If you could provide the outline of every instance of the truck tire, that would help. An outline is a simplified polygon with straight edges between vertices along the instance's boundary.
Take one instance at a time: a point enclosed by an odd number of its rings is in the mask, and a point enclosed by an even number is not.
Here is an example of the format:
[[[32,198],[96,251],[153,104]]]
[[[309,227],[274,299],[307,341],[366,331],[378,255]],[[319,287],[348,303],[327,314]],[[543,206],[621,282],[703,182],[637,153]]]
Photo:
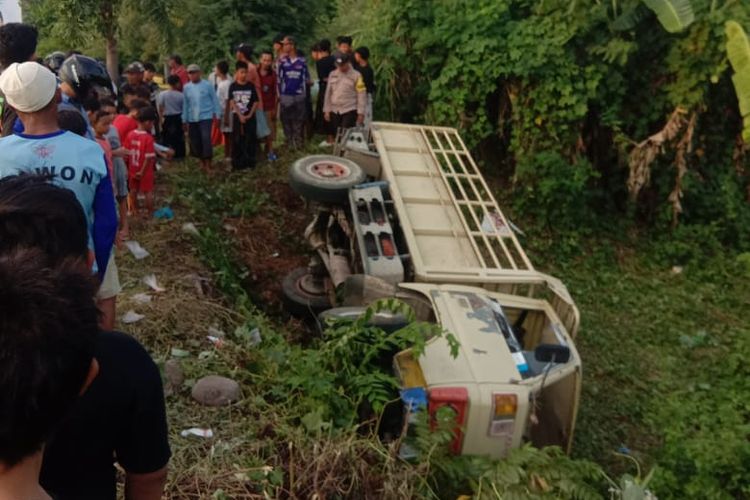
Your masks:
[[[307,200],[323,203],[334,204],[346,203],[348,197],[348,192],[351,187],[363,183],[366,179],[366,175],[363,169],[353,161],[341,157],[330,155],[313,155],[299,159],[292,164],[289,171],[289,183],[293,190]]]
[[[283,278],[282,285],[282,290],[284,297],[284,302],[286,310],[294,316],[301,317],[311,316],[314,317],[321,312],[332,307],[329,297],[325,290],[316,290],[312,282],[312,277],[307,267],[294,269]]]
[[[403,315],[399,314],[394,314],[386,311],[382,311],[374,314],[369,323],[370,325],[378,327],[387,332],[392,333],[402,328],[406,327],[409,323]],[[361,307],[352,306],[348,307],[337,307],[325,310],[318,315],[318,319],[321,327],[325,326],[328,319],[339,319],[349,321],[354,321],[366,312],[367,307]]]

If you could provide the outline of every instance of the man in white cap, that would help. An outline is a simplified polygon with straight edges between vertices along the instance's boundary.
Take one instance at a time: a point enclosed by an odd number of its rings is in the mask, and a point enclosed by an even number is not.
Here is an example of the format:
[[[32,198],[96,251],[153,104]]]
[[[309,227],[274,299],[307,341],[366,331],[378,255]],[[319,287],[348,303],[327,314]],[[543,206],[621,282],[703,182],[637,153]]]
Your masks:
[[[117,228],[117,219],[111,182],[102,149],[97,143],[58,128],[57,114],[60,95],[55,75],[47,68],[35,62],[13,63],[0,75],[0,87],[8,102],[16,111],[24,127],[24,133],[0,139],[0,178],[25,172],[51,175],[55,183],[74,192],[84,211],[88,223],[89,247],[95,255],[95,271],[103,278],[114,242]]]

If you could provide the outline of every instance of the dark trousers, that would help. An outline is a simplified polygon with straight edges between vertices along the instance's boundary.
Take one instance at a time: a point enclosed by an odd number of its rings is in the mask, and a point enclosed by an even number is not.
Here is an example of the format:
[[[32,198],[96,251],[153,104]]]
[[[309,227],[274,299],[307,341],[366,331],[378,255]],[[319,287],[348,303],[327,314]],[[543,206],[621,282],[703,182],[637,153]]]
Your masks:
[[[162,135],[162,140],[163,144],[171,148],[175,151],[174,159],[185,158],[185,140],[181,115],[167,115],[164,119]]]
[[[188,136],[190,143],[190,149],[191,155],[202,160],[211,160],[213,155],[213,148],[211,135],[213,119],[207,119],[196,122],[188,122]]]
[[[156,138],[161,137],[161,125],[159,120],[156,120],[154,124],[154,134]],[[154,110],[158,110],[158,106],[155,100],[154,101],[150,101],[150,105],[152,106]]]
[[[280,99],[280,117],[287,143],[291,149],[296,149],[304,147],[304,128],[307,110],[306,103],[306,97],[304,94],[297,96],[288,96],[282,95]]]
[[[304,129],[305,138],[308,139],[312,138],[313,134],[315,133],[314,128],[314,109],[312,98],[310,93],[310,89],[308,86],[307,90],[305,118]]]
[[[323,110],[326,90],[327,86],[327,82],[319,82],[319,91],[317,98],[315,112],[315,132],[322,135],[335,135],[335,131],[332,131],[330,122],[325,121]]]
[[[356,125],[357,117],[357,110],[353,110],[343,113],[331,113],[331,127],[335,134],[339,129],[346,129],[354,127]]]
[[[257,136],[257,124],[255,115],[243,124],[235,114],[233,118],[232,141],[232,166],[234,170],[239,170],[249,168],[255,168],[256,164]]]

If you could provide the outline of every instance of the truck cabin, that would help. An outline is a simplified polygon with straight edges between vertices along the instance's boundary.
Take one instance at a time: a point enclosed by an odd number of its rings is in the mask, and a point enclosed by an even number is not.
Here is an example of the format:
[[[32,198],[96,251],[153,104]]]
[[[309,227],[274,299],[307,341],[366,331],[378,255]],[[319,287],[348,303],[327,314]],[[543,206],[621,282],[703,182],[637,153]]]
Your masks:
[[[529,441],[536,446],[557,445],[568,451],[571,443],[580,389],[580,359],[568,333],[550,305],[546,301],[491,293],[472,287],[411,284],[401,286],[406,291],[400,297],[414,308],[418,319],[435,323],[455,336],[460,344],[457,356],[453,358],[446,338],[435,337],[429,341],[423,355],[416,358],[410,349],[395,355],[394,368],[402,384],[403,412],[408,421],[412,412],[427,410],[432,418],[440,407],[448,405],[456,414],[454,453],[504,457],[508,450]]]

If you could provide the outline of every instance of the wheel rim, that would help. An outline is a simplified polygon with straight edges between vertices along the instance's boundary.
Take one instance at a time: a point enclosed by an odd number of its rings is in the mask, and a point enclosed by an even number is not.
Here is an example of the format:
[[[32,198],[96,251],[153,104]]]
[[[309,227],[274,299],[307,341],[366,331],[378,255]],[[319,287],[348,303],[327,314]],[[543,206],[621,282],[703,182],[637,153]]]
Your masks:
[[[325,296],[325,291],[316,281],[311,274],[308,273],[298,279],[296,283],[296,287],[298,291],[305,295],[317,297]]]
[[[329,161],[321,161],[311,164],[307,169],[308,173],[313,176],[322,179],[339,179],[348,177],[352,173],[349,167],[342,164]]]

